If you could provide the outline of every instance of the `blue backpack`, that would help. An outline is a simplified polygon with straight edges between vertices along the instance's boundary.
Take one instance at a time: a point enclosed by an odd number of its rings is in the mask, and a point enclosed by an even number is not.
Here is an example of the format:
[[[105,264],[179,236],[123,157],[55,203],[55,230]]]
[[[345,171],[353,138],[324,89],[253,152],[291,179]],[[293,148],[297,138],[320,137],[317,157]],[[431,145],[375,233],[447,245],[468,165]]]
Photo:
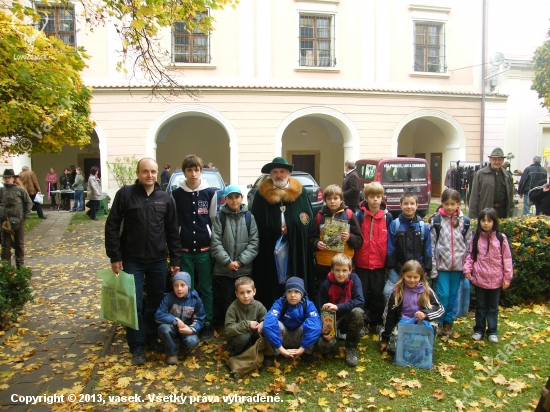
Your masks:
[[[426,229],[426,223],[422,220],[419,221],[421,237],[421,241],[424,242]],[[399,231],[400,223],[401,223],[398,216],[393,222],[394,228],[394,233],[398,234],[396,233]]]

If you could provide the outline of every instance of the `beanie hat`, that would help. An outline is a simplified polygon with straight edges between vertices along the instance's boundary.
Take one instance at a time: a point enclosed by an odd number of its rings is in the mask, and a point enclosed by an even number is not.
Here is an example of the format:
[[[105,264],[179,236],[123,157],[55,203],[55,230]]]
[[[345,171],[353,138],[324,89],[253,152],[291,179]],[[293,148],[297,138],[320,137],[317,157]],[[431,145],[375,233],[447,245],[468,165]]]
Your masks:
[[[306,292],[304,286],[304,280],[298,277],[291,277],[286,281],[285,288],[285,292],[287,292],[291,290],[295,290],[299,291],[302,295],[302,297],[306,297]]]
[[[174,284],[176,280],[182,280],[188,287],[190,291],[192,289],[191,284],[191,279],[190,275],[186,272],[179,272],[173,277],[172,284]]]

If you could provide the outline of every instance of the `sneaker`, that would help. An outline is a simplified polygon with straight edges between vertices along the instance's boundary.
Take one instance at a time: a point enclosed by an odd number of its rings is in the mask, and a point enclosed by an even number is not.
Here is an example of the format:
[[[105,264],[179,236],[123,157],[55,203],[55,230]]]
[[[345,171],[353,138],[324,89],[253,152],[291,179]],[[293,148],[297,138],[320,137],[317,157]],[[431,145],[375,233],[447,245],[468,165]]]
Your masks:
[[[364,325],[360,332],[360,337],[362,337],[368,334],[368,328],[365,326]]]
[[[449,322],[443,322],[443,326],[438,330],[438,335],[441,336],[443,335],[446,336],[452,336],[453,334],[453,324]]]
[[[171,356],[167,356],[166,361],[167,364],[170,365],[176,365],[178,361],[178,357],[177,355],[173,355]]]
[[[480,341],[483,337],[484,336],[480,333],[474,333],[471,338],[476,341]]]
[[[140,347],[137,347],[132,354],[132,364],[135,365],[144,365],[146,362],[145,353],[144,348]]]
[[[358,357],[357,350],[355,349],[350,349],[346,348],[345,350],[346,358],[345,356],[345,361],[348,366],[357,366],[358,364]]]
[[[156,340],[151,339],[153,340],[148,341],[146,346],[146,350],[151,352],[155,352],[156,353],[161,354],[165,353],[165,345],[155,339]]]
[[[311,365],[315,364],[317,363],[317,359],[315,355],[313,354],[309,354],[303,353],[301,356],[301,358],[306,364]]]
[[[213,337],[213,329],[210,323],[206,323],[204,327],[201,332],[201,341],[207,341],[212,339]]]
[[[488,337],[488,341],[492,343],[498,343],[499,340],[498,339],[497,335],[489,335]]]
[[[263,365],[267,367],[270,367],[274,365],[275,357],[276,356],[264,356]]]

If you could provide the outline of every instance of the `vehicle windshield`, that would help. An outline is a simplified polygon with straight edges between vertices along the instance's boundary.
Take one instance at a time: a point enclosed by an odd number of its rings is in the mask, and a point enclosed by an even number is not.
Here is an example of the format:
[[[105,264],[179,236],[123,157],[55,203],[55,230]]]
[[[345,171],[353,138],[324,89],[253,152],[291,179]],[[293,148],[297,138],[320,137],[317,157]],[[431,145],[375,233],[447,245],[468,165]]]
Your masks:
[[[316,184],[311,178],[306,175],[292,175],[292,177],[297,179],[303,186],[310,186],[308,187],[316,186]]]
[[[211,187],[216,190],[220,190],[222,187],[222,185],[218,177],[218,175],[214,174],[209,174],[203,173],[201,176],[201,180],[204,180]],[[177,188],[182,180],[185,180],[185,177],[182,173],[181,175],[175,176],[171,184],[171,186],[173,189]]]
[[[403,182],[423,182],[427,181],[426,170],[426,165],[423,163],[385,163],[383,166],[382,183]]]

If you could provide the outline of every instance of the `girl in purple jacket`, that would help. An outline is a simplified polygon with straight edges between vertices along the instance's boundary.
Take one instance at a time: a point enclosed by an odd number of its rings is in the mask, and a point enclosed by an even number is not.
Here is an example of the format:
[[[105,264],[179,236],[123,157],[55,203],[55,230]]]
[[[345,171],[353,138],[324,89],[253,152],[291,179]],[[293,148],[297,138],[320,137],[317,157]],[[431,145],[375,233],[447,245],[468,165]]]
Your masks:
[[[464,276],[470,280],[475,287],[476,307],[474,333],[471,338],[479,342],[487,332],[489,342],[498,343],[497,330],[498,308],[501,289],[506,290],[509,286],[513,276],[513,268],[511,252],[506,236],[498,231],[499,222],[496,211],[490,207],[480,211],[476,232],[470,246],[470,253],[467,257],[463,268]]]

